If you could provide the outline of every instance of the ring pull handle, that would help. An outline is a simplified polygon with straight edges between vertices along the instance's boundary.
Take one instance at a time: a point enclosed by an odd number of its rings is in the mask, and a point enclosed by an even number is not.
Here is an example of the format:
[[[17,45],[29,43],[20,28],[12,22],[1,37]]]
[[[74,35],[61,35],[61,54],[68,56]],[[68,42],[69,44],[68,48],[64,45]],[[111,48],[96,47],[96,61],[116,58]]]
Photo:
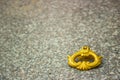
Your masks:
[[[70,56],[68,56],[68,65],[74,68],[76,68],[80,70],[88,70],[96,67],[100,65],[101,63],[101,61],[102,57],[97,55],[96,53],[91,50],[88,46],[83,46],[80,51],[77,52]],[[78,58],[78,61],[76,61],[76,58]]]

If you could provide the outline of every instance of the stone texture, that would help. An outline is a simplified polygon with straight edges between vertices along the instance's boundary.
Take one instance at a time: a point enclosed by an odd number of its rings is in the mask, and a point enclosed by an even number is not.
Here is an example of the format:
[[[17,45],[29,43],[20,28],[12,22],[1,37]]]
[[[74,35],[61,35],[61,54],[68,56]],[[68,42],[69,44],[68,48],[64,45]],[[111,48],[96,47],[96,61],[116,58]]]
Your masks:
[[[120,80],[120,40],[120,0],[0,0],[0,6],[1,4],[0,11],[0,80]],[[84,45],[89,45],[96,52],[103,57],[103,62],[101,66],[97,68],[87,71],[81,71],[71,68],[67,64],[67,55],[71,54],[75,52],[80,49]]]

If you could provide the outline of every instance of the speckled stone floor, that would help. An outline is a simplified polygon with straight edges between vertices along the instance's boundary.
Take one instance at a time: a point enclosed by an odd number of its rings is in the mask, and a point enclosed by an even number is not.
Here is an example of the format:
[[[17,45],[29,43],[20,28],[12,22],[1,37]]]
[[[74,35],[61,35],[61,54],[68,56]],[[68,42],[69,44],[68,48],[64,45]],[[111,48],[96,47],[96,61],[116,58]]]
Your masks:
[[[120,0],[0,0],[0,80],[120,80]],[[97,68],[86,71],[80,71],[72,68],[68,66],[67,61],[67,56],[79,50],[83,45],[88,45],[96,52],[103,57],[103,61],[102,65]]]

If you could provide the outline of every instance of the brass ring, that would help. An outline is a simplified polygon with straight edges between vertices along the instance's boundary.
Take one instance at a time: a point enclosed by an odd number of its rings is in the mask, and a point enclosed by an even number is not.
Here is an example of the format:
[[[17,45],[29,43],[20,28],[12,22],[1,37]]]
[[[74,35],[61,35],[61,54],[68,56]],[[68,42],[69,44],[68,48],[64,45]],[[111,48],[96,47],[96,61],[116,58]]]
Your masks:
[[[75,53],[71,56],[68,56],[68,62],[69,66],[76,68],[80,70],[87,70],[95,67],[101,64],[101,61],[102,57],[97,55],[96,53],[91,50],[90,49],[88,46],[83,46],[81,50]]]

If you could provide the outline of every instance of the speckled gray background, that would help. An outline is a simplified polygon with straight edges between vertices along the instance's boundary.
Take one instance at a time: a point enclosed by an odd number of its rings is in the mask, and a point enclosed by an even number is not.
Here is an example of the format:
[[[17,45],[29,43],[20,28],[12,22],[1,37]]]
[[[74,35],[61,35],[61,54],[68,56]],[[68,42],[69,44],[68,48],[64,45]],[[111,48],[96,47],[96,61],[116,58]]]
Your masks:
[[[120,80],[120,0],[0,0],[0,80]],[[84,45],[88,45],[96,52],[103,57],[103,61],[102,65],[97,68],[87,71],[80,71],[69,67],[67,63],[67,55],[71,54],[75,52],[80,49]]]

